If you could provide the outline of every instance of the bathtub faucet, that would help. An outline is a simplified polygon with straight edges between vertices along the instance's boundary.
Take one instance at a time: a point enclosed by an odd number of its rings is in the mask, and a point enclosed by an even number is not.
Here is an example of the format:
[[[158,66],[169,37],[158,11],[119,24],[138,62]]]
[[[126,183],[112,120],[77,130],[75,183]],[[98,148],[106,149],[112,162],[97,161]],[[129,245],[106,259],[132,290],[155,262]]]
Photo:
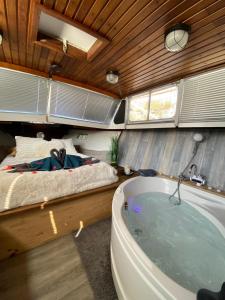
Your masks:
[[[197,174],[197,166],[196,164],[192,164],[189,169],[190,179],[190,181],[197,183],[195,184],[202,186],[200,185],[205,185],[206,183],[206,177],[200,174]]]

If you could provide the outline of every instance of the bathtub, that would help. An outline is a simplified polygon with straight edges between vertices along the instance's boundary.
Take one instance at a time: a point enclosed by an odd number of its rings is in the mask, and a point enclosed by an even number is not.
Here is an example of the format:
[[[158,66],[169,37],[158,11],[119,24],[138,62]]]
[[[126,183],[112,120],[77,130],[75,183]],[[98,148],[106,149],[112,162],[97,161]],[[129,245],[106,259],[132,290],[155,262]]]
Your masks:
[[[142,199],[138,195],[156,195],[168,194],[167,196],[173,193],[177,186],[176,182],[166,179],[158,177],[137,177],[128,180],[121,184],[117,189],[114,195],[112,209],[111,255],[111,265],[114,283],[120,300],[156,300],[161,299],[168,300],[172,299],[183,300],[196,300],[196,294],[199,288],[207,288],[215,291],[219,291],[223,281],[225,281],[225,254],[220,254],[224,251],[225,239],[225,198],[182,184],[180,190],[182,200],[181,205],[174,205],[175,203],[169,203],[167,208],[167,204],[163,204],[154,200],[154,209],[159,212],[154,214],[151,208],[151,202],[141,201],[137,203],[147,203],[142,212],[140,206],[136,207],[135,199]],[[155,226],[153,231],[160,230],[166,241],[165,231],[170,235],[169,229],[175,222],[177,230],[173,230],[172,238],[177,240],[177,245],[171,244],[171,248],[168,248],[169,257],[164,257],[160,268],[157,260],[157,248],[154,254],[154,260],[142,244],[140,235],[147,234],[143,239],[143,245],[149,242],[146,236],[151,235],[151,228],[146,228],[146,224],[154,219],[160,218],[161,210],[157,209],[158,202],[162,206],[163,214],[159,226]],[[188,261],[194,261],[195,257],[195,252],[192,259],[192,252],[196,249],[196,256],[197,262],[193,264],[193,274],[189,274],[186,269],[185,264],[189,268]],[[150,249],[155,244],[164,245],[159,233],[149,245]],[[175,268],[172,273],[170,268],[174,268],[174,264],[170,263],[175,258],[175,266],[180,260],[184,262],[178,272]],[[192,278],[196,276],[200,283],[194,282],[195,288],[192,288],[192,282],[187,281],[185,276]],[[210,276],[214,277],[218,272],[220,277],[210,286],[211,282]],[[179,240],[179,231],[186,230],[188,233]],[[128,200],[128,212],[124,208],[124,202]],[[186,222],[188,227],[193,225],[193,230],[184,229]],[[182,247],[184,242],[185,247],[183,251],[176,252],[179,247]],[[167,223],[164,221],[166,212],[170,219]],[[185,245],[191,245],[192,235],[193,237],[193,249]],[[159,252],[166,252],[162,245]],[[164,231],[159,227],[167,224]],[[186,253],[188,257],[187,261],[182,256]],[[128,221],[132,223],[133,219],[135,224],[127,225]],[[161,270],[168,265],[168,270]],[[179,282],[185,279],[184,285]],[[172,215],[178,213],[178,218]],[[196,264],[199,265],[200,270],[197,269]],[[196,243],[196,236],[199,238]],[[188,274],[181,274],[185,271]],[[170,243],[169,238],[166,243]],[[202,251],[202,255],[197,252]],[[205,245],[209,245],[208,249]],[[187,286],[191,286],[190,290]]]

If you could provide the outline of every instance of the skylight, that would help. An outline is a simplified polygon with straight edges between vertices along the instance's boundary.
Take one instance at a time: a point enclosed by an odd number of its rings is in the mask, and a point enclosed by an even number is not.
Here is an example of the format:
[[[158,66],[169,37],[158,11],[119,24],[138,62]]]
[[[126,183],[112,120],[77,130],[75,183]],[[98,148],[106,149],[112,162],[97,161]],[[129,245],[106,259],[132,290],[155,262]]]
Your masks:
[[[70,45],[80,49],[86,52],[90,51],[89,50],[97,40],[96,38],[89,34],[69,24],[51,16],[43,12],[41,12],[40,16],[39,27],[39,31],[44,34],[48,36],[56,38],[62,40],[66,40]]]

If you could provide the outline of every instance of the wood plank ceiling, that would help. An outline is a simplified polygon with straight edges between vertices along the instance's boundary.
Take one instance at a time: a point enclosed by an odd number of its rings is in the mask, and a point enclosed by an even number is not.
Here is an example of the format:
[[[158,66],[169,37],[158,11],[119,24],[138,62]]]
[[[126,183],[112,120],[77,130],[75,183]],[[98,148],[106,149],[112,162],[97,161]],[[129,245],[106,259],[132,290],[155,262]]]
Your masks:
[[[109,44],[91,61],[75,59],[33,43],[29,43],[27,38],[29,17],[32,11],[33,0],[0,0],[0,28],[3,32],[4,41],[0,49],[0,61],[33,69],[48,73],[49,65],[54,62],[62,66],[61,76],[73,80],[78,81],[119,94],[119,87],[108,84],[105,80],[105,74],[107,70],[112,69],[118,70],[120,74],[120,84],[123,97],[124,96],[164,83],[173,81],[182,77],[202,70],[221,65],[225,63],[225,0],[219,0],[41,0],[35,1],[85,25],[109,40]],[[191,25],[192,30],[189,42],[185,50],[175,54],[168,52],[164,47],[164,31],[178,22],[184,22]]]

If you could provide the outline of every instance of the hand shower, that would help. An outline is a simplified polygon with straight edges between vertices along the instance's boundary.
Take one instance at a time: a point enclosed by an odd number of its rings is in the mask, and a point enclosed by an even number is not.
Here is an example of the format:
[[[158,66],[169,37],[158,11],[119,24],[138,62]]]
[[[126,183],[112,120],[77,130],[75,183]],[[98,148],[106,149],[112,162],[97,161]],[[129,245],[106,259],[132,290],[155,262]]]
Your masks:
[[[177,187],[173,194],[169,196],[169,200],[174,197],[177,192],[178,194],[178,202],[174,204],[179,205],[181,204],[180,189],[180,185],[185,178],[185,173],[189,167],[191,163],[196,155],[200,144],[204,139],[203,135],[201,133],[197,133],[193,135],[193,139],[195,143],[194,146],[193,150],[192,155],[188,163],[183,170],[180,174],[179,173],[178,179],[179,177]]]

